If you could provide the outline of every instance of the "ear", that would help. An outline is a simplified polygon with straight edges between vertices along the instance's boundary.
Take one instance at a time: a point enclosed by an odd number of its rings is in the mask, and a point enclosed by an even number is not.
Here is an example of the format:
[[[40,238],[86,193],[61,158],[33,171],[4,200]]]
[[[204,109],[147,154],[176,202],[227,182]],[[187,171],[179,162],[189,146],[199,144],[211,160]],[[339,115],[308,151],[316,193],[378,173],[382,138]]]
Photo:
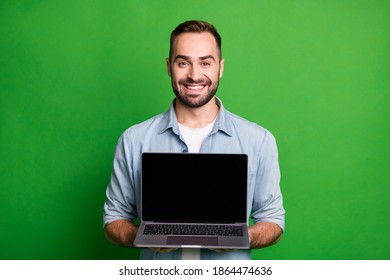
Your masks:
[[[171,63],[169,58],[166,58],[167,71],[169,76],[171,77],[172,73],[171,68]]]
[[[221,59],[220,64],[219,62],[220,66],[219,64],[220,67],[219,72],[219,78],[222,78],[224,69],[224,59]]]

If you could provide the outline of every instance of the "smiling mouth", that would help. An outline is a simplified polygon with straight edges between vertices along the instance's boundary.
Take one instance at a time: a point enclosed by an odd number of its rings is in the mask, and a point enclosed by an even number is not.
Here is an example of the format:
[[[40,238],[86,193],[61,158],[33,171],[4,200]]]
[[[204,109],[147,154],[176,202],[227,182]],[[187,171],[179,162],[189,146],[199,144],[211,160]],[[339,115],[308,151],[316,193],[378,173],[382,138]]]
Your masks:
[[[184,84],[184,87],[190,90],[195,90],[193,91],[201,90],[206,86],[204,85],[198,85],[188,84]]]

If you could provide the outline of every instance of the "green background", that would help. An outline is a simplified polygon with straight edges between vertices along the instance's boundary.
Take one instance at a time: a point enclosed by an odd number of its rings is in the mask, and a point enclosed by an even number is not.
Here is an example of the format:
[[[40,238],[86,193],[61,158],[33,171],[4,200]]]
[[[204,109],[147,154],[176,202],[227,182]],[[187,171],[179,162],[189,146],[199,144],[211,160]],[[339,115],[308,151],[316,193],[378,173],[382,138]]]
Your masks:
[[[255,259],[390,259],[389,119],[390,71],[390,1],[382,1],[102,1],[33,1],[1,0],[0,6],[0,259],[138,259],[138,250],[116,247],[105,240],[102,229],[102,210],[116,142],[121,133],[128,127],[168,109],[173,96],[164,61],[168,54],[170,31],[181,22],[191,18],[211,21],[222,35],[225,70],[218,93],[226,108],[269,129],[278,141],[282,177],[281,184],[286,211],[286,231],[281,242],[272,247],[255,251]]]

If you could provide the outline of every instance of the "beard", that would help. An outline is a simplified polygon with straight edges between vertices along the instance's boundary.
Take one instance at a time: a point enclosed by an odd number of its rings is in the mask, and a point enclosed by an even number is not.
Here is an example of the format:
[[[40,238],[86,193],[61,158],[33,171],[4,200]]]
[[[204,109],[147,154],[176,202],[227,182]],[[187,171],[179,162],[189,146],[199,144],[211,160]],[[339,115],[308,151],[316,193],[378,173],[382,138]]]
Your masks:
[[[219,84],[219,78],[214,84],[210,79],[206,78],[195,80],[190,78],[180,79],[178,83],[179,85],[178,87],[175,80],[171,79],[172,88],[177,99],[183,104],[188,107],[193,108],[198,108],[203,106],[209,102],[215,95],[217,91]],[[206,94],[196,97],[192,97],[186,94],[181,91],[180,86],[183,86],[187,84],[194,85],[204,85],[208,87]]]

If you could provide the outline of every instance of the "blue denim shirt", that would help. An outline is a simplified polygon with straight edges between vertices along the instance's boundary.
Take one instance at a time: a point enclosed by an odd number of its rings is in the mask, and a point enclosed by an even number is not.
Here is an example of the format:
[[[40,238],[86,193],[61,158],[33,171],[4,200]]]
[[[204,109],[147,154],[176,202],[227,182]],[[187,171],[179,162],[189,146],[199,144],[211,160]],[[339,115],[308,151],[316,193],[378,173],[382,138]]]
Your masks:
[[[220,109],[214,127],[202,145],[200,153],[243,153],[248,155],[248,207],[247,212],[251,215],[255,222],[266,221],[277,224],[284,230],[284,217],[285,213],[279,184],[280,176],[277,147],[273,135],[265,129],[225,110],[220,100],[215,99]],[[104,225],[120,219],[126,219],[133,220],[137,218],[140,207],[141,156],[142,152],[187,152],[187,146],[180,133],[173,102],[169,110],[146,121],[128,128],[121,136],[116,147],[110,183],[107,188],[107,200],[104,206]],[[251,250],[239,250],[223,253],[219,253],[206,249],[201,249],[201,259],[251,259]],[[168,253],[155,253],[146,248],[141,250],[141,259],[181,259],[181,249]]]

